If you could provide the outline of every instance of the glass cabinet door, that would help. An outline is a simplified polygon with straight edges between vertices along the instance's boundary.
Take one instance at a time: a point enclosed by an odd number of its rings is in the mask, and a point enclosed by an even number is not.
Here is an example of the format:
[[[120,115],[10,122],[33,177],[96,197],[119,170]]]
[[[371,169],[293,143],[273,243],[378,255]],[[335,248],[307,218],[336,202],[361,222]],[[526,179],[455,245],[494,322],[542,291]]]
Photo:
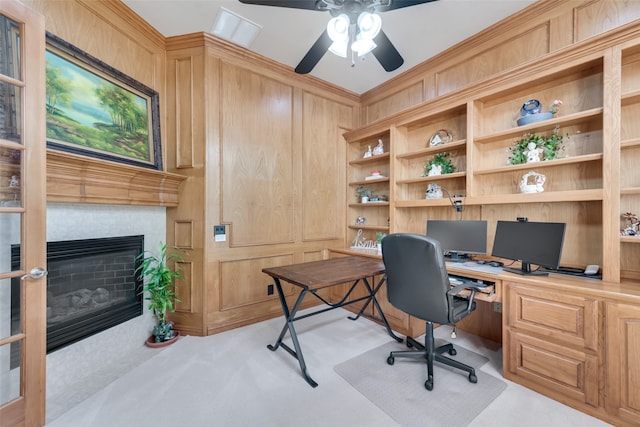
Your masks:
[[[40,426],[44,424],[46,335],[46,255],[45,251],[46,171],[44,119],[45,91],[44,44],[44,18],[15,0],[0,2],[0,418],[2,426]]]

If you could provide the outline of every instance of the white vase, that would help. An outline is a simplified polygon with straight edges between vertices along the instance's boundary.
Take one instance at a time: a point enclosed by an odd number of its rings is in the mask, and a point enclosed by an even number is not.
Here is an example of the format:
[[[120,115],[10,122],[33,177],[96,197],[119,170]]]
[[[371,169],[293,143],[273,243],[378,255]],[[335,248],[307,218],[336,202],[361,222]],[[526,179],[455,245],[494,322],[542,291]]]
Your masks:
[[[370,198],[366,196],[362,196],[361,199],[361,203],[368,203],[369,199]]]

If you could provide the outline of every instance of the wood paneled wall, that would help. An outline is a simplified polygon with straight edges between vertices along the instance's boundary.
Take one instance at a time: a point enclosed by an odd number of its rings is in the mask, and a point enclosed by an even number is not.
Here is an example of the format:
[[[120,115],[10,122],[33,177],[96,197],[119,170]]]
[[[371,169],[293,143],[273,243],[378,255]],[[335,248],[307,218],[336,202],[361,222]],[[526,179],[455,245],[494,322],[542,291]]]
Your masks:
[[[167,39],[167,82],[168,140],[175,140],[175,152],[168,153],[167,164],[171,171],[188,177],[179,206],[168,210],[168,222],[194,225],[175,232],[193,235],[189,250],[193,268],[192,281],[178,284],[178,294],[191,297],[189,306],[180,305],[174,319],[183,331],[194,334],[208,334],[279,315],[281,310],[276,294],[268,294],[269,278],[261,272],[263,267],[325,258],[327,247],[343,244],[344,238],[346,160],[342,132],[353,128],[358,112],[358,99],[348,92],[296,75],[291,70],[205,34],[192,34]],[[216,242],[213,233],[214,225],[225,225],[227,233],[226,241]],[[176,242],[187,240],[176,234]]]
[[[572,44],[628,23],[640,18],[640,2],[624,0],[586,0],[582,1],[540,0],[533,5],[515,14],[487,29],[362,95],[362,124],[370,123],[405,109],[500,73],[507,72],[512,67],[523,64]]]

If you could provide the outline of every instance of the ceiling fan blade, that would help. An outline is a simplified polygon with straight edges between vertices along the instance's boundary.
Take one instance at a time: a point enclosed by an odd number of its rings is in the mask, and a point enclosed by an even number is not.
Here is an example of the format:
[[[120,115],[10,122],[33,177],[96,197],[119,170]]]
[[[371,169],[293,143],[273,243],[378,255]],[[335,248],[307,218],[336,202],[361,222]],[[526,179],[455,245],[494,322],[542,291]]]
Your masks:
[[[318,1],[314,0],[238,0],[242,3],[256,5],[267,6],[271,6],[291,8],[299,9],[318,10],[325,10],[317,8]]]
[[[427,3],[432,2],[438,0],[391,0],[391,4],[389,6],[376,8],[376,12],[384,12],[388,11],[407,7]],[[243,1],[245,0],[240,0]]]
[[[373,40],[377,46],[372,52],[372,53],[377,59],[385,70],[385,71],[390,72],[395,70],[404,64],[404,60],[398,51],[384,32],[382,29]]]
[[[299,74],[306,74],[310,72],[324,55],[331,45],[332,41],[328,34],[326,28],[302,59],[295,69],[295,72]]]

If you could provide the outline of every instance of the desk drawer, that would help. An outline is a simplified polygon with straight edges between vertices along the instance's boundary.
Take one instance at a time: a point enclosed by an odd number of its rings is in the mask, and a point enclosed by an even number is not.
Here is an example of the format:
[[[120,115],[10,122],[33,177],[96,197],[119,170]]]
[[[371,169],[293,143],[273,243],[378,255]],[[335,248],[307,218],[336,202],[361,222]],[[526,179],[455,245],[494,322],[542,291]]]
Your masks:
[[[567,398],[579,404],[586,404],[593,407],[599,407],[598,360],[597,356],[571,349],[521,333],[508,331],[505,341],[508,358],[505,368],[505,377],[555,399],[567,403]]]
[[[580,349],[585,349],[597,352],[599,339],[598,334],[598,321],[599,317],[598,302],[592,299],[566,294],[555,293],[545,289],[532,288],[528,286],[509,283],[505,288],[505,298],[508,302],[505,323],[507,328],[531,332],[546,338],[552,338],[560,344],[569,344]]]

